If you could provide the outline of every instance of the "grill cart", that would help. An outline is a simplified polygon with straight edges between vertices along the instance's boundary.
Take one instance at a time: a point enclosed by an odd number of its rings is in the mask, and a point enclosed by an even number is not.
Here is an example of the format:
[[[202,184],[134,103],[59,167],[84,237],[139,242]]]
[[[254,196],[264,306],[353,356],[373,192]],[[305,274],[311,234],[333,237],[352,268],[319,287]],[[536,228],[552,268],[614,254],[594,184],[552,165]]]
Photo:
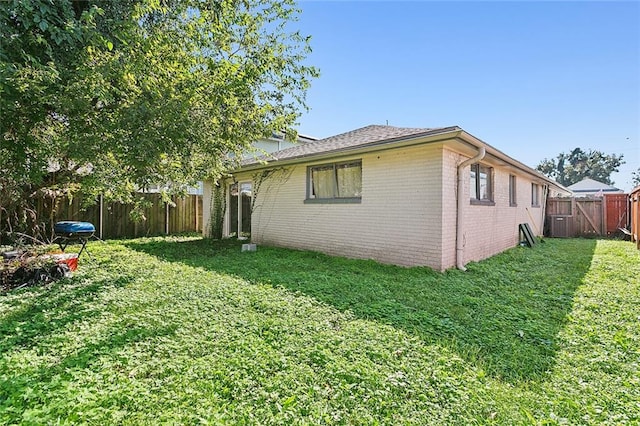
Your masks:
[[[77,243],[82,245],[81,249],[78,254],[78,258],[84,250],[89,239],[94,236],[95,228],[93,224],[88,222],[70,221],[63,221],[55,223],[54,227],[54,231],[58,245],[63,252],[70,243]]]

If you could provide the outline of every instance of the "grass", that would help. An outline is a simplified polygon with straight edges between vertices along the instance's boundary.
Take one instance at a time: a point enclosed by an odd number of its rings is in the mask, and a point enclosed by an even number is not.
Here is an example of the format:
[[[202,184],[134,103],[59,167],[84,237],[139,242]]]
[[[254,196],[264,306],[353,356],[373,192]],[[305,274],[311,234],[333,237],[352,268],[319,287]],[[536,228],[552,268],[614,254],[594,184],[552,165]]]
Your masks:
[[[640,424],[640,333],[640,255],[632,244],[620,241],[548,240],[532,249],[516,248],[486,261],[468,265],[469,271],[437,273],[425,268],[407,269],[364,261],[329,257],[318,253],[261,247],[254,253],[241,253],[237,241],[215,242],[194,238],[155,238],[90,244],[93,263],[85,257],[76,276],[42,288],[30,288],[0,296],[0,424],[143,424],[160,423],[201,424]]]

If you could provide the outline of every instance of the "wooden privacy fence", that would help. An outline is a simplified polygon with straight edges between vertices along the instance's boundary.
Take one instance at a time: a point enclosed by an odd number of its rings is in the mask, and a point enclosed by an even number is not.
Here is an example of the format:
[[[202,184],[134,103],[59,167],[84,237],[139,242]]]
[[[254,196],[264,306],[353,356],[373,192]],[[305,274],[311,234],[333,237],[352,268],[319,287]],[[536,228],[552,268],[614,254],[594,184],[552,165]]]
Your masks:
[[[552,198],[548,199],[546,215],[546,234],[552,237],[577,237],[610,236],[619,233],[619,228],[627,228],[629,224],[629,196],[625,194],[608,194],[600,198]]]
[[[202,195],[189,195],[181,197],[171,197],[175,207],[163,202],[160,194],[139,194],[149,202],[150,207],[144,209],[145,220],[136,223],[131,217],[132,205],[113,202],[107,203],[99,200],[97,204],[82,208],[82,200],[77,197],[70,200],[64,199],[60,200],[57,209],[53,210],[42,201],[38,202],[37,211],[39,221],[51,226],[56,222],[64,220],[84,221],[93,223],[96,228],[96,235],[104,239],[145,236],[191,232],[202,232],[202,208]]]

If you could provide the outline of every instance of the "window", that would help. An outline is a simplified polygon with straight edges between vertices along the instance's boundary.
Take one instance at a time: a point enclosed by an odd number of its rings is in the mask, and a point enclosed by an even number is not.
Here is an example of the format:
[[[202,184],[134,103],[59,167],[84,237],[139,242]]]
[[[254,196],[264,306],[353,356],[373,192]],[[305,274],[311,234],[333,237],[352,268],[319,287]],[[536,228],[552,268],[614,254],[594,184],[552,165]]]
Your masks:
[[[360,202],[361,198],[362,178],[362,164],[360,160],[348,162],[327,164],[316,166],[312,166],[308,168],[307,202]]]
[[[540,200],[539,185],[535,183],[532,183],[531,186],[532,190],[531,195],[531,203],[532,207],[539,207],[540,205]]]
[[[514,175],[509,175],[509,205],[514,207],[517,206],[517,201],[516,182],[516,176]]]
[[[484,204],[493,205],[493,168],[476,163],[471,166],[470,181],[470,195],[471,201],[477,204]]]

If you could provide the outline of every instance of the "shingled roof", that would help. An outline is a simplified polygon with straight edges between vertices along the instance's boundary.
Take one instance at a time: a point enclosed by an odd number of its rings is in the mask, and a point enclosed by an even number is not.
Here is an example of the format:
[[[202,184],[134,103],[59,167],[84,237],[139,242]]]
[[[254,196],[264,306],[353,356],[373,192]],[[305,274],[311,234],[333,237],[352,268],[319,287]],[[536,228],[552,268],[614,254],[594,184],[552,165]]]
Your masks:
[[[585,178],[583,180],[573,184],[567,187],[567,188],[575,193],[583,194],[588,193],[596,193],[600,191],[608,193],[621,193],[625,192],[611,185],[606,184],[595,180],[590,178]]]
[[[369,145],[377,145],[383,143],[390,143],[409,138],[420,137],[450,131],[460,130],[458,126],[435,128],[405,128],[381,125],[371,125],[313,142],[302,144],[296,146],[272,153],[258,160],[274,161],[312,156],[318,154],[322,154],[347,150],[351,148],[362,147]],[[256,159],[250,159],[244,163],[247,165],[256,163]]]
[[[239,170],[268,167],[275,162],[281,161],[292,162],[311,160],[315,157],[333,156],[358,150],[376,149],[381,146],[393,147],[395,143],[399,146],[405,143],[420,143],[424,140],[441,140],[439,137],[428,139],[429,137],[442,135],[450,139],[454,137],[454,133],[465,142],[472,146],[485,148],[487,156],[491,156],[549,183],[558,189],[560,193],[570,195],[571,191],[534,169],[507,155],[456,126],[432,128],[405,128],[381,125],[370,125],[355,130],[311,142],[301,144],[282,150],[264,155],[258,158],[254,157],[243,160]]]

